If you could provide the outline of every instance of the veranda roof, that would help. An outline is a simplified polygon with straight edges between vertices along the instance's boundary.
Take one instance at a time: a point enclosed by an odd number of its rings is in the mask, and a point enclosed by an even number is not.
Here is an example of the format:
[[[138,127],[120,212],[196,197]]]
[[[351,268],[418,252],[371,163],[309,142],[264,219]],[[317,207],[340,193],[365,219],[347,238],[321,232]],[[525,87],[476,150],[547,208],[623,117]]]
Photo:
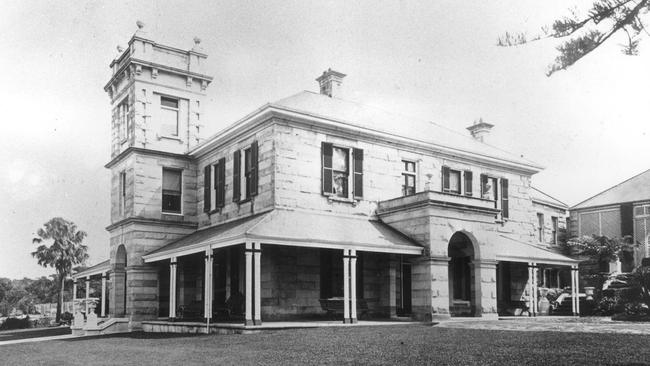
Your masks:
[[[276,209],[272,211],[222,224],[197,231],[143,256],[146,263],[200,252],[209,247],[213,249],[240,244],[250,241],[268,244],[337,249],[355,249],[364,251],[420,255],[424,249],[402,234],[377,220],[370,220],[366,217],[359,217],[280,209]]]
[[[544,264],[561,265],[566,266],[577,265],[579,261],[551,251],[539,247],[504,235],[496,235],[496,252],[496,259],[499,261],[524,262],[532,262]]]
[[[100,274],[106,272],[110,270],[110,260],[106,260],[95,265],[85,269],[72,275],[73,279],[83,278],[89,276]]]

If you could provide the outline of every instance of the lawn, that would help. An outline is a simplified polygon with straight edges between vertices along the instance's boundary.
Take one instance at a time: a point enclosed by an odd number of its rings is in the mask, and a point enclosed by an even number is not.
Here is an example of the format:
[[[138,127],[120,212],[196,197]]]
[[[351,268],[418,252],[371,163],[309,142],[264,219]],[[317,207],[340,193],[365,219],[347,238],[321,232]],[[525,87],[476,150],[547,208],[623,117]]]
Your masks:
[[[327,364],[448,364],[452,365],[469,364],[493,365],[524,364],[558,365],[575,364],[644,364],[650,361],[650,336],[611,334],[505,331],[491,330],[449,329],[422,325],[399,325],[379,327],[347,327],[276,331],[259,334],[237,335],[177,335],[136,333],[129,335],[98,337],[0,346],[0,364],[16,365],[185,365],[222,364],[274,364],[278,365]]]

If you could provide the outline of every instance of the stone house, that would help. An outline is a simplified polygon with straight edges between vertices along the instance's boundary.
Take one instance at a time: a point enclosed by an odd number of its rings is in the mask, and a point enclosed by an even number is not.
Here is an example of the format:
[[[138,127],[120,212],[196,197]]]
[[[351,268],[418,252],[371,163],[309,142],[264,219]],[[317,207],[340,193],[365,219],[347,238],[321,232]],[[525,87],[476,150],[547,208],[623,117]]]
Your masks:
[[[496,317],[510,307],[524,306],[534,313],[538,305],[537,290],[546,268],[562,268],[571,276],[562,285],[576,287],[577,262],[558,254],[537,241],[537,211],[562,209],[556,202],[536,201],[530,178],[542,169],[538,164],[483,143],[492,125],[478,120],[466,135],[442,127],[340,98],[345,74],[329,69],[317,78],[319,93],[304,91],[259,108],[215,135],[204,139],[201,133],[208,121],[203,114],[206,92],[213,78],[205,74],[206,55],[195,38],[195,47],[188,51],[157,44],[140,28],[131,39],[128,47],[111,63],[112,77],[105,87],[113,105],[111,171],[110,261],[93,273],[109,273],[108,313],[146,325],[155,320],[203,320],[214,322],[238,319],[253,327],[264,321],[322,317],[326,309],[338,315],[343,321],[353,323],[360,317],[409,317],[420,321],[456,316]]]
[[[625,253],[619,262],[601,264],[601,271],[618,272],[629,272],[639,265],[644,257],[650,256],[650,188],[650,170],[647,170],[573,206],[570,210],[570,236],[574,237],[579,236],[603,235],[612,238],[632,237],[635,243],[640,244],[634,253]]]

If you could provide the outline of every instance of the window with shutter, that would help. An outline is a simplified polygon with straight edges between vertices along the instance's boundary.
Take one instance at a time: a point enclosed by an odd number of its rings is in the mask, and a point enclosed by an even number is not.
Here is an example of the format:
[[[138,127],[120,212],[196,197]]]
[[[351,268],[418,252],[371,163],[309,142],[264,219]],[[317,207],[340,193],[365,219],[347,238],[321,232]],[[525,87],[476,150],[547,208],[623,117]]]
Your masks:
[[[353,151],[354,166],[353,167],[353,196],[355,199],[359,199],[363,197],[363,150],[354,148]]]
[[[241,153],[240,149],[234,152],[233,161],[233,201],[238,203],[241,199]]]
[[[323,195],[343,198],[348,199],[352,198],[360,200],[363,196],[363,149],[347,148],[335,146],[330,143],[322,142],[322,191]]]
[[[216,202],[215,204],[216,208],[222,208],[225,204],[225,158],[220,158],[215,168],[215,190]]]
[[[474,195],[473,194],[473,173],[470,171],[465,171],[464,174],[464,181],[465,195],[470,196]]]
[[[509,203],[508,180],[503,178],[501,180],[501,203],[502,217],[504,218],[508,218],[509,216]]]
[[[459,194],[461,193],[460,179],[461,179],[460,175],[460,171],[451,169],[448,167],[443,167],[442,169],[443,183],[443,187],[442,191],[446,193],[450,193]]]
[[[332,193],[332,179],[333,175],[332,168],[332,162],[333,146],[331,143],[327,143],[323,142],[322,145],[322,194],[328,195]]]
[[[204,168],[204,212],[209,212],[211,209],[211,167],[212,166],[208,165]]]

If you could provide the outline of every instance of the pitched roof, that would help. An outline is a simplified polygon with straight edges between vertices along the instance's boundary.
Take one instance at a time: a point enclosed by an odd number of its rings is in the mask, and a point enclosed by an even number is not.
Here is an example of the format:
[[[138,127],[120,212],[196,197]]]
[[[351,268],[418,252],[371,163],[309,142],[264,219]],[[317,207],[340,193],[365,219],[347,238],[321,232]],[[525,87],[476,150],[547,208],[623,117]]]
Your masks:
[[[110,268],[110,260],[106,260],[101,262],[97,264],[76,273],[72,275],[72,279],[82,278],[87,276],[99,274],[108,271]]]
[[[536,188],[531,186],[531,196],[532,200],[542,204],[549,205],[555,207],[564,209],[568,209],[568,205],[561,201],[547,194]]]
[[[376,131],[390,134],[450,149],[499,159],[524,165],[537,170],[543,169],[540,165],[522,157],[482,142],[478,141],[467,134],[452,130],[430,121],[425,121],[391,112],[375,107],[338,98],[334,98],[308,91],[304,91],[270,104],[270,106],[278,107],[313,116],[330,119]]]
[[[219,247],[240,244],[248,240],[272,244],[301,246],[321,248],[357,248],[369,251],[408,254],[421,254],[423,248],[402,234],[377,220],[370,220],[366,217],[343,216],[299,210],[276,209],[272,211],[199,230],[143,256],[144,260],[149,262],[200,252],[210,246]]]
[[[650,170],[645,171],[599,193],[575,205],[571,209],[577,209],[630,202],[650,200]]]
[[[566,265],[573,265],[579,263],[579,261],[565,256],[516,239],[502,234],[498,235],[494,235],[497,243],[496,248],[496,259],[500,261],[525,262],[533,262],[545,264]]]

